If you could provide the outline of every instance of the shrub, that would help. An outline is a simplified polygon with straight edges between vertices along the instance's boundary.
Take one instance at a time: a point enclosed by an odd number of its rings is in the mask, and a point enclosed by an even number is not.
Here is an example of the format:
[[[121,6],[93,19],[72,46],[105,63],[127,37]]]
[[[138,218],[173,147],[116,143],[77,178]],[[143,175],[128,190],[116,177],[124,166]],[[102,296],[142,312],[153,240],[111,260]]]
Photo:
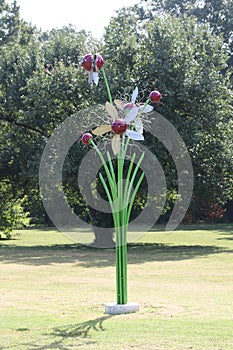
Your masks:
[[[4,237],[8,239],[12,238],[14,230],[21,228],[28,225],[29,223],[28,213],[25,212],[23,205],[25,198],[15,198],[14,193],[13,195],[12,187],[10,183],[6,181],[1,181],[0,184],[0,239]]]

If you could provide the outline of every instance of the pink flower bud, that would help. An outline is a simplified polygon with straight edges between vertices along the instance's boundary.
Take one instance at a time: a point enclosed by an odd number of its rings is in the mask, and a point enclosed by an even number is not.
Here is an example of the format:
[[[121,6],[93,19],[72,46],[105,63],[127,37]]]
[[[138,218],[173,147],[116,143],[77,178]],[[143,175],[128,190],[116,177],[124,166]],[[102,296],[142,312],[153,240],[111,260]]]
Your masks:
[[[82,141],[85,145],[89,145],[90,144],[90,140],[94,138],[93,137],[92,134],[88,133],[86,133],[82,135]]]
[[[151,101],[151,102],[156,103],[160,102],[160,101],[162,97],[161,93],[157,90],[152,91],[149,96],[149,97]]]

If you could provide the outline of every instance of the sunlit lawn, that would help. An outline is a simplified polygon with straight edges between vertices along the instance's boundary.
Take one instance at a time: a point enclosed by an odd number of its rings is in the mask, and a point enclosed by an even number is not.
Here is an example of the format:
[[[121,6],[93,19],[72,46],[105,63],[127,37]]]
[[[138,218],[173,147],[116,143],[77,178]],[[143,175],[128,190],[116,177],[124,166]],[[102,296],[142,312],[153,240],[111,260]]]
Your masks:
[[[77,244],[55,230],[24,230],[16,240],[0,242],[0,349],[24,350],[41,349],[138,349],[159,349],[195,349],[224,350],[233,349],[233,225],[199,226],[183,227],[171,233],[164,232],[159,228],[138,237],[138,241],[128,246],[128,257],[129,301],[135,301],[141,304],[140,312],[133,314],[111,316],[104,314],[104,303],[115,300],[115,260],[114,249],[95,249]]]

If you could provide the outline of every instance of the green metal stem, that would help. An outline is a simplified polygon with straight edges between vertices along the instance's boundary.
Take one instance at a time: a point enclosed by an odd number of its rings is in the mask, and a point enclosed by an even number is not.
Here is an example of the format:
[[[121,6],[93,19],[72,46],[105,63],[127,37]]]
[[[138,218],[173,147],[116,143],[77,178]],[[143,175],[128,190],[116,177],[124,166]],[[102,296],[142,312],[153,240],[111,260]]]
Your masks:
[[[118,154],[117,161],[117,170],[118,178],[117,176],[118,184],[118,207],[120,215],[120,226],[117,231],[118,237],[117,255],[117,259],[116,264],[118,265],[117,274],[118,272],[117,281],[118,282],[117,289],[117,304],[127,304],[127,258],[126,235],[126,221],[125,223],[126,215],[126,210],[128,210],[124,207],[123,184],[123,178],[124,160],[123,156],[124,152],[124,141],[122,138],[121,149]]]
[[[108,95],[109,101],[112,105],[113,103],[113,102],[110,89],[109,86],[106,74],[104,67],[102,67],[101,69],[101,73],[102,72],[106,87]]]
[[[127,219],[129,221],[132,208],[133,204],[135,198],[139,188],[143,180],[145,174],[143,172],[139,179],[136,186],[134,191],[131,197],[130,203],[128,208]]]
[[[127,192],[126,194],[125,192],[125,202],[129,204],[130,194],[132,190],[134,181],[139,169],[144,157],[144,153],[143,153],[140,158],[134,170],[128,187]]]

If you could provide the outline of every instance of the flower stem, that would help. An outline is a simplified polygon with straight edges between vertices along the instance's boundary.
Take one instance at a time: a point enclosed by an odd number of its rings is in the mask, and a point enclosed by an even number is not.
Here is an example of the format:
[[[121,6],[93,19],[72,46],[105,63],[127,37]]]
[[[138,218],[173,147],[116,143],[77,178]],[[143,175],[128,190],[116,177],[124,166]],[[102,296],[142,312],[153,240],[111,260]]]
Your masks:
[[[124,202],[123,174],[125,157],[124,156],[125,152],[124,148],[125,148],[124,140],[123,140],[120,151],[117,158],[117,164],[118,170],[117,168],[118,192],[118,208],[119,212],[120,226],[116,230],[117,239],[116,252],[116,272],[117,302],[119,304],[127,304],[127,228],[128,224],[127,207]]]
[[[101,71],[102,72],[106,87],[108,95],[109,101],[112,105],[113,103],[113,102],[110,89],[109,86],[105,70],[102,66]]]

